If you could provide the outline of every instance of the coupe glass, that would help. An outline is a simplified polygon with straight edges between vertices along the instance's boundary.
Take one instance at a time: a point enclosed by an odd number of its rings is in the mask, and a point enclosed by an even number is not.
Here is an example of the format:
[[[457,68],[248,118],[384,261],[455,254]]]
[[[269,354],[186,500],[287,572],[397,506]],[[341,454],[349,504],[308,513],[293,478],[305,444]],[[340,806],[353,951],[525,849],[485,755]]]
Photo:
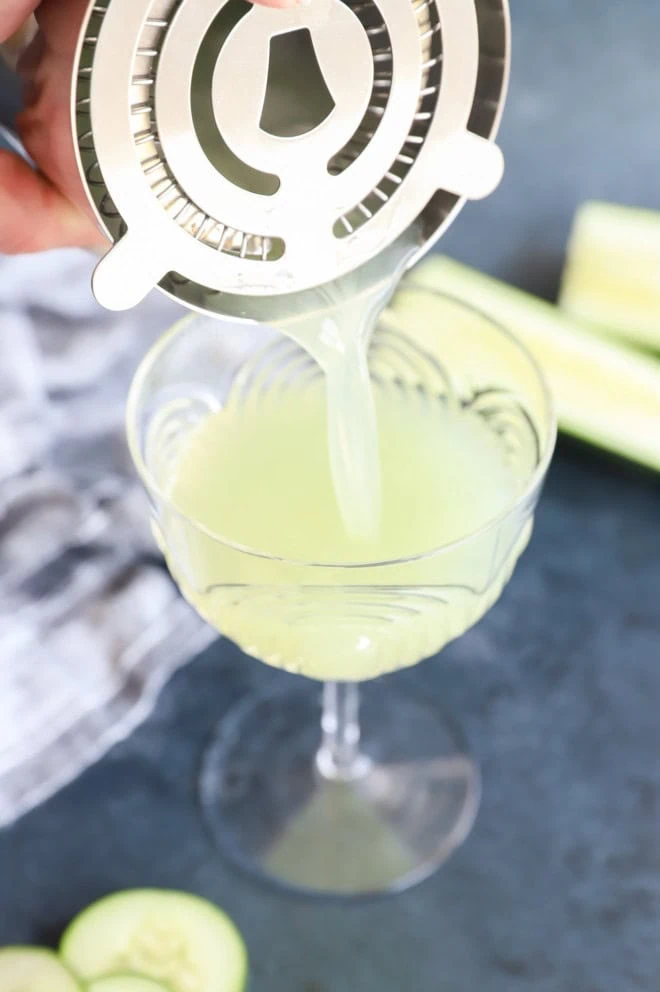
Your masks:
[[[519,482],[516,498],[503,512],[460,540],[397,560],[342,563],[288,560],[264,548],[246,548],[182,515],[168,494],[177,461],[191,431],[239,393],[252,403],[273,382],[293,388],[297,376],[309,374],[309,364],[294,344],[263,328],[191,316],[180,323],[151,350],[137,372],[128,401],[128,436],[133,458],[150,497],[154,534],[185,597],[208,604],[222,631],[250,655],[289,671],[312,668],[330,682],[275,677],[267,692],[246,698],[222,720],[202,766],[200,789],[204,817],[217,844],[236,861],[264,877],[303,892],[352,896],[400,890],[428,876],[465,839],[475,818],[480,795],[480,776],[459,732],[428,698],[405,689],[400,678],[380,678],[356,684],[363,674],[391,673],[435,654],[482,617],[499,596],[531,534],[533,514],[554,446],[556,424],[545,383],[533,359],[508,332],[457,300],[425,290],[404,287],[381,318],[370,348],[370,375],[381,383],[384,376],[473,408],[497,434]]]

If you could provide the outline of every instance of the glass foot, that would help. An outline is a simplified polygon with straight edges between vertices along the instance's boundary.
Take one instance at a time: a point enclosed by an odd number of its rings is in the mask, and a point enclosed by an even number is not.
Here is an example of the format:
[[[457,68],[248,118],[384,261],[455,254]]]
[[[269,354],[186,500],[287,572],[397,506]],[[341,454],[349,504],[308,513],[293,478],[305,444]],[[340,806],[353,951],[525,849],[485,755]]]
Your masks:
[[[399,891],[426,878],[461,844],[471,829],[479,803],[480,783],[478,768],[466,753],[460,736],[431,705],[385,682],[367,683],[360,688],[360,751],[351,775],[338,778],[328,769],[321,747],[322,686],[309,681],[298,691],[249,697],[223,720],[204,761],[201,779],[201,801],[208,826],[218,846],[236,862],[268,880],[307,894],[357,896]]]

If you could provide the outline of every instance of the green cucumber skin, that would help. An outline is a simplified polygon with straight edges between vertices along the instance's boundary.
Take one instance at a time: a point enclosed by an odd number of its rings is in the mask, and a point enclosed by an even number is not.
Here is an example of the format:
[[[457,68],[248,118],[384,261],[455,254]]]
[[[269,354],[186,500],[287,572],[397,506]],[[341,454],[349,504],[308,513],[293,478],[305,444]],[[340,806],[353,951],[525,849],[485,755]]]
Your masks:
[[[660,269],[660,211],[588,200],[577,210],[570,235],[558,302],[564,311],[594,332],[643,350],[660,351],[660,282],[657,274]]]
[[[120,903],[124,899],[134,897],[138,898],[143,897],[152,898],[169,897],[182,898],[196,904],[207,912],[216,914],[224,927],[233,932],[240,955],[242,975],[232,992],[247,992],[249,977],[249,965],[247,951],[241,933],[231,919],[226,913],[208,900],[194,893],[182,890],[147,888],[117,891],[99,899],[80,912],[67,927],[61,939],[59,952],[62,959],[69,968],[75,970],[70,962],[75,955],[70,955],[69,949],[75,939],[78,926],[84,924],[89,913],[109,906],[114,902]],[[86,980],[87,984],[104,976],[100,975],[95,978],[89,976]]]
[[[27,945],[8,945],[10,946],[0,947],[0,969],[2,965],[2,958],[5,953],[17,953],[35,956],[40,956],[59,966],[71,983],[71,987],[83,992],[83,986],[76,975],[67,966],[56,952],[49,948],[38,947]]]
[[[660,361],[652,356],[591,332],[557,307],[444,256],[434,255],[416,267],[404,282],[404,287],[447,294],[465,302],[510,329],[537,358],[551,385],[565,377],[562,368],[570,368],[572,351],[593,362],[598,379],[598,360],[602,362],[600,390],[602,394],[600,410],[591,409],[586,416],[581,408],[580,395],[570,396],[571,402],[558,402],[559,423],[564,433],[656,471],[660,471]],[[652,409],[639,412],[639,431],[620,431],[616,411],[617,397],[628,381],[633,404],[637,402],[638,385],[651,397]],[[550,357],[540,355],[539,350],[547,352],[549,347],[554,354]],[[393,307],[396,324],[396,296]]]

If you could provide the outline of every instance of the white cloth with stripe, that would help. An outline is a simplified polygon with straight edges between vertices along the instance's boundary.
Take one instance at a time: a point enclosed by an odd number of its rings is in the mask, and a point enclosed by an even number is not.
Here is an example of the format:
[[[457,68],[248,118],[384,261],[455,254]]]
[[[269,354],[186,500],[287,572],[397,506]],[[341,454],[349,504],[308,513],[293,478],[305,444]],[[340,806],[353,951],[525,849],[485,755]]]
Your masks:
[[[0,826],[7,824],[52,795],[136,727],[150,713],[161,687],[174,670],[206,645],[214,634],[180,598],[151,543],[144,499],[128,457],[123,426],[125,397],[131,376],[147,348],[183,311],[156,293],[135,311],[120,315],[103,312],[94,302],[89,287],[93,260],[84,252],[65,251],[30,257],[0,259]]]

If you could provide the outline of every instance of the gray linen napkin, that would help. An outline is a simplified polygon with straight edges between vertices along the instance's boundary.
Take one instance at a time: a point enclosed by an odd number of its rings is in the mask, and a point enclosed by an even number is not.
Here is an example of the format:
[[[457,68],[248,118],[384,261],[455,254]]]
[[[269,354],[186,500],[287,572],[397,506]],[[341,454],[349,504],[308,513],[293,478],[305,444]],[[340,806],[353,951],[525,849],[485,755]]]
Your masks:
[[[156,294],[130,314],[110,314],[98,309],[89,290],[92,260],[84,252],[66,251],[13,259],[0,257],[0,826],[9,823],[65,785],[148,715],[164,682],[174,670],[208,643],[214,634],[179,597],[151,541],[144,500],[128,458],[123,426],[124,405],[130,377],[150,343],[181,315],[181,309]]]

